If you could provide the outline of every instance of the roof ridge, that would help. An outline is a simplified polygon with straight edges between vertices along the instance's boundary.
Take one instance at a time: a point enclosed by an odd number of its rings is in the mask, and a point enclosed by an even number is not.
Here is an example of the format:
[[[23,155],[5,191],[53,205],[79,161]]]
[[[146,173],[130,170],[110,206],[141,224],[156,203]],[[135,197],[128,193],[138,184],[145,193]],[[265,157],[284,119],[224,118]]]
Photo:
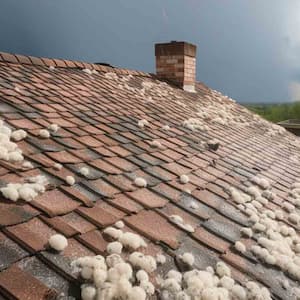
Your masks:
[[[145,72],[134,70],[125,69],[116,67],[104,66],[99,64],[93,63],[89,63],[81,61],[70,60],[53,58],[48,58],[31,56],[27,55],[15,54],[4,52],[0,52],[0,62],[5,62],[30,65],[43,66],[49,67],[52,66],[58,68],[70,68],[89,69],[93,69],[98,71],[107,72],[113,72],[117,74],[124,75],[133,75],[150,77],[154,75],[153,74]]]

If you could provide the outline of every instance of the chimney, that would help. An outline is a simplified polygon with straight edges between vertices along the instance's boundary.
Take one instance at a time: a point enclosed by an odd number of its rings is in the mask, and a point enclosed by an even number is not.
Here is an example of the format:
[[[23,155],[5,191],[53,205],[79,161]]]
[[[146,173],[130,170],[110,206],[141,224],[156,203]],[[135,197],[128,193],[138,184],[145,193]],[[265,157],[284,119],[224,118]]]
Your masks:
[[[171,41],[170,43],[165,43],[155,44],[156,68],[156,72],[158,77],[169,81],[177,85],[182,88],[186,91],[191,92],[195,92],[196,70],[196,46],[192,44],[184,42]]]

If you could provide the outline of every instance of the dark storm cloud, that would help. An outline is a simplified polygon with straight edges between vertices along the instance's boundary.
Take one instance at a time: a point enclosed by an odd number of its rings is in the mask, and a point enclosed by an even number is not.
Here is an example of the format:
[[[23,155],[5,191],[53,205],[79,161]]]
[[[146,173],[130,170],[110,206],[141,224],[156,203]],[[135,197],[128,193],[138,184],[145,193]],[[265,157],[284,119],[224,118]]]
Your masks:
[[[286,101],[290,99],[291,85],[296,87],[299,80],[300,66],[298,53],[300,44],[297,38],[300,25],[297,21],[300,16],[298,0],[153,0],[113,0],[109,1],[93,0],[0,0],[0,50],[24,54],[85,60],[93,62],[107,62],[118,66],[154,72],[154,54],[153,43],[172,40],[184,40],[198,45],[197,75],[198,79],[242,102],[259,101]]]

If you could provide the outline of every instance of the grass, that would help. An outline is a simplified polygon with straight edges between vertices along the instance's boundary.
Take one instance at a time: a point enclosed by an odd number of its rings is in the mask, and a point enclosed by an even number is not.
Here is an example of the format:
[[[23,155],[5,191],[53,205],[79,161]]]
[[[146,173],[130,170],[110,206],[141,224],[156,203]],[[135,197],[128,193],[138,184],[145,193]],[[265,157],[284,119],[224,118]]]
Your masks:
[[[244,104],[244,106],[248,108],[250,110],[260,115],[266,119],[273,122],[278,122],[283,121],[289,119],[300,119],[300,101],[298,102],[289,103],[281,104]]]

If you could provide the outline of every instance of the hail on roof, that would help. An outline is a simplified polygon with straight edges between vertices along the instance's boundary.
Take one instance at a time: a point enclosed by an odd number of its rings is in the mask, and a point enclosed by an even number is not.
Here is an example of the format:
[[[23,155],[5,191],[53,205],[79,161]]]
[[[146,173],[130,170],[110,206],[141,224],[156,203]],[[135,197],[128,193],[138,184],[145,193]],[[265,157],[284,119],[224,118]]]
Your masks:
[[[291,277],[300,281],[300,273],[299,269],[300,261],[299,255],[300,247],[300,239],[292,225],[299,227],[300,223],[300,214],[295,206],[299,202],[294,201],[300,198],[297,189],[300,185],[300,181],[296,181],[291,187],[290,195],[293,196],[282,203],[282,208],[273,211],[267,208],[268,199],[274,199],[275,196],[271,189],[273,188],[268,180],[258,176],[255,176],[250,179],[256,185],[248,187],[247,192],[248,194],[246,198],[244,193],[233,188],[229,189],[233,201],[240,203],[238,208],[249,215],[249,219],[252,224],[250,228],[244,228],[240,231],[244,236],[250,238],[253,236],[257,243],[249,247],[253,254],[265,263],[271,266],[277,266]],[[236,250],[243,253],[247,250],[245,245],[238,240],[235,244]]]
[[[69,175],[70,176],[66,176],[65,180],[67,184],[71,186],[75,184],[75,178],[74,177]]]
[[[189,224],[185,222],[181,216],[177,215],[171,215],[170,217],[169,215],[169,220],[173,223],[180,227],[181,228],[187,231],[188,232],[194,232],[195,230],[192,225]]]
[[[144,178],[138,177],[136,179],[135,177],[134,183],[136,186],[141,187],[145,187],[147,186],[147,182]]]
[[[40,194],[44,193],[45,192],[45,188],[48,183],[48,181],[45,176],[39,175],[35,177],[31,177],[27,179],[27,182],[23,183],[8,183],[4,188],[3,186],[0,190],[4,197],[12,201],[23,200],[27,202],[31,201]]]
[[[68,242],[66,238],[63,235],[59,234],[54,234],[56,235],[52,235],[49,239],[48,242],[51,248],[57,251],[62,251],[68,246]]]
[[[54,132],[57,132],[59,130],[59,126],[56,124],[50,124],[49,129],[50,130]]]
[[[89,175],[89,169],[86,167],[82,167],[82,169],[81,167],[79,171],[80,173],[80,174],[86,177]]]
[[[39,132],[39,135],[40,137],[45,139],[50,137],[50,132],[49,131],[45,129],[41,129]]]
[[[20,130],[16,130],[12,132],[11,136],[12,140],[17,141],[21,141],[21,140],[26,138],[27,136],[27,132],[21,129]]]

